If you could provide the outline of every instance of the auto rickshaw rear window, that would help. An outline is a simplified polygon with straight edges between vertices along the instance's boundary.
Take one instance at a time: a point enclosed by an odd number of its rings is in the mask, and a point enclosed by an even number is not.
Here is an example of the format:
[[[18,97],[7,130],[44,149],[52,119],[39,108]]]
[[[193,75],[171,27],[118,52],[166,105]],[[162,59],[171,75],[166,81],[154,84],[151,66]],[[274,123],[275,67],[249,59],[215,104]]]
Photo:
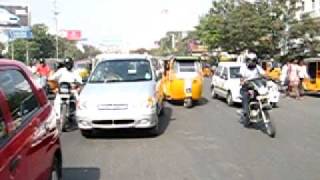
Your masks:
[[[195,62],[193,61],[178,61],[179,67],[180,72],[193,72],[197,69],[195,67]]]

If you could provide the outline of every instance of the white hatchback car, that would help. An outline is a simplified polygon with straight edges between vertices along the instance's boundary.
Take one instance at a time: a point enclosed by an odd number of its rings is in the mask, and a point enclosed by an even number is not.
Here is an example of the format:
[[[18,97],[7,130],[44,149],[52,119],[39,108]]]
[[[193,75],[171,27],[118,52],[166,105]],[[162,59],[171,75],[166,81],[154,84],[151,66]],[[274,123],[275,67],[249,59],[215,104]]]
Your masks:
[[[211,94],[212,98],[221,97],[225,98],[228,105],[231,106],[235,103],[241,103],[240,87],[240,69],[242,65],[242,63],[234,62],[221,62],[215,70],[215,72],[213,76],[212,75],[211,88]]]
[[[114,55],[104,57],[97,65],[80,95],[78,109],[77,107],[76,116],[79,128],[85,137],[89,137],[94,129],[104,129],[135,128],[150,129],[151,134],[156,135],[161,134],[159,119],[158,117],[163,110],[163,97],[161,89],[159,86],[160,81],[160,77],[157,77],[156,73],[150,58],[142,55]]]
[[[242,103],[240,91],[241,87],[240,82],[241,75],[240,74],[240,68],[244,65],[243,63],[233,62],[221,62],[216,69],[215,73],[212,78],[211,87],[211,94],[212,98],[220,97],[225,98],[228,105],[231,106],[235,103]],[[278,85],[271,80],[269,80],[266,85],[268,89],[269,102],[273,107],[277,107],[277,105],[280,99],[280,94],[279,90]]]

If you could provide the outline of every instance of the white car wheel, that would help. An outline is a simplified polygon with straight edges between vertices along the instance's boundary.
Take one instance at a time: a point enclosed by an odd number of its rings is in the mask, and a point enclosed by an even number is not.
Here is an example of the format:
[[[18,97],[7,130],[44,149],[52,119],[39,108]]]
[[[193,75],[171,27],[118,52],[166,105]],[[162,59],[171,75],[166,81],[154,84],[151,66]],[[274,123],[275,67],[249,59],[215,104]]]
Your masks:
[[[229,106],[233,106],[234,104],[232,97],[232,94],[230,92],[227,94],[226,101]]]
[[[213,99],[217,98],[217,94],[215,93],[214,86],[212,86],[211,89],[211,96]]]

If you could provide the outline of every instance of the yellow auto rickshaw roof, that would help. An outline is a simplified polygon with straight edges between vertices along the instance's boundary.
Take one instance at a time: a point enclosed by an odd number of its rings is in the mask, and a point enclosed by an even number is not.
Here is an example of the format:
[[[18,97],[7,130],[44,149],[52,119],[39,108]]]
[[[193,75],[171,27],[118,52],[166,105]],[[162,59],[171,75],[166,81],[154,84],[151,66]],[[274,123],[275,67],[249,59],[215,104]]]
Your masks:
[[[178,56],[173,58],[175,59],[173,60],[182,61],[189,61],[187,60],[194,61],[199,61],[200,59],[200,57],[190,56]]]

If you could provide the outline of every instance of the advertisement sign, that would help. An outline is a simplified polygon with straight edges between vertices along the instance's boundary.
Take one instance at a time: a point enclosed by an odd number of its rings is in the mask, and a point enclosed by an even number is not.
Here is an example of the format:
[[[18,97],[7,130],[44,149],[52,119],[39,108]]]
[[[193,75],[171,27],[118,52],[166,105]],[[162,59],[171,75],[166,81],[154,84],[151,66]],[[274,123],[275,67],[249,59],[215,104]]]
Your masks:
[[[13,29],[9,30],[8,32],[8,36],[10,40],[23,39],[31,39],[32,37],[32,31],[30,27],[21,27],[23,28]]]
[[[80,41],[82,37],[82,34],[80,30],[64,30],[64,35],[62,36],[68,40],[73,41]]]
[[[29,26],[29,18],[30,20],[29,14],[28,7],[24,6],[6,6],[0,5],[0,27],[12,27]]]

